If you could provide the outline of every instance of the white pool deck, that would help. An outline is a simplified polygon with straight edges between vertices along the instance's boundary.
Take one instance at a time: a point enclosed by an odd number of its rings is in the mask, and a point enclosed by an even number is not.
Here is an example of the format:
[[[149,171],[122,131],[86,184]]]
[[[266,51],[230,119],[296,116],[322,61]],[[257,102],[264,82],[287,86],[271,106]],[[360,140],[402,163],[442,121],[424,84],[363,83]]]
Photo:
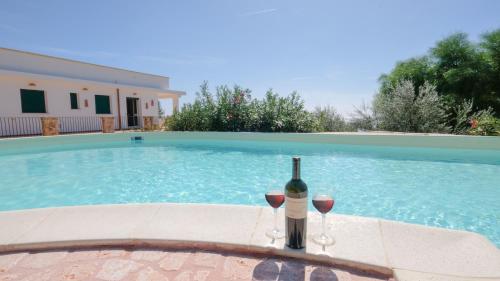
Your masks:
[[[0,212],[0,254],[8,252],[98,246],[141,246],[219,250],[273,255],[297,258],[381,273],[401,281],[450,280],[500,280],[500,250],[487,239],[476,233],[435,228],[378,219],[333,214],[328,216],[328,228],[337,243],[324,249],[310,241],[310,236],[320,230],[320,216],[316,213],[309,213],[307,249],[302,251],[291,250],[285,247],[283,239],[273,242],[263,234],[273,223],[271,207],[261,207],[225,205],[180,204],[158,204],[137,204],[64,207]],[[284,224],[283,210],[280,210],[280,222]]]

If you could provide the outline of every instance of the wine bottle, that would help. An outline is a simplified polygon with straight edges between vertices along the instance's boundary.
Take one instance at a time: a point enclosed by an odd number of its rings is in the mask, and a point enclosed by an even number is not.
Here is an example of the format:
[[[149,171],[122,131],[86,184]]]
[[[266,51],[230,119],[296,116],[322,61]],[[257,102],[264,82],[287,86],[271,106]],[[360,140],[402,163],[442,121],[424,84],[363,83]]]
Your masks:
[[[285,205],[286,227],[286,245],[293,249],[300,249],[306,247],[307,217],[307,208],[308,200],[307,202],[308,189],[306,183],[300,179],[300,157],[294,157],[293,162],[292,179],[285,185]]]

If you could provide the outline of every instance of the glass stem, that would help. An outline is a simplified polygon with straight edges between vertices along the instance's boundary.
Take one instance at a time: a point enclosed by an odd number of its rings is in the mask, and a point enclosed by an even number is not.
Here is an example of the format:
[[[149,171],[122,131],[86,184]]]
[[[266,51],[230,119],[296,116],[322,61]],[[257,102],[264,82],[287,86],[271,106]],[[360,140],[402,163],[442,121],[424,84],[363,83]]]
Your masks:
[[[322,216],[322,236],[325,237],[326,235],[326,214],[323,213]]]
[[[273,208],[274,214],[274,231],[277,232],[278,232],[278,228],[277,224],[278,218],[278,208]]]

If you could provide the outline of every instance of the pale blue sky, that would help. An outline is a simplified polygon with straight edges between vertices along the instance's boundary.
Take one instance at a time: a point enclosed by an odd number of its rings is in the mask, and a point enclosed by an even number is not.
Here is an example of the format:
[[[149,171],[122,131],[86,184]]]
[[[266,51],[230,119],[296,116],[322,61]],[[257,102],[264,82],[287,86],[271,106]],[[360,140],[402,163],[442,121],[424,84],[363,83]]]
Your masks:
[[[211,86],[222,84],[238,84],[252,89],[255,97],[262,97],[269,87],[284,95],[296,90],[302,95],[309,109],[317,105],[333,104],[341,113],[347,113],[363,101],[369,102],[378,87],[377,79],[381,73],[388,72],[396,61],[423,54],[438,40],[456,31],[467,32],[474,41],[483,33],[500,27],[500,0],[378,1],[373,0],[359,1],[276,1],[266,0],[244,1],[231,0],[191,1],[103,1],[50,1],[2,0],[0,12],[0,46],[36,52],[167,76],[171,77],[171,88],[185,91],[189,94],[181,100],[191,102],[201,82],[208,79]]]

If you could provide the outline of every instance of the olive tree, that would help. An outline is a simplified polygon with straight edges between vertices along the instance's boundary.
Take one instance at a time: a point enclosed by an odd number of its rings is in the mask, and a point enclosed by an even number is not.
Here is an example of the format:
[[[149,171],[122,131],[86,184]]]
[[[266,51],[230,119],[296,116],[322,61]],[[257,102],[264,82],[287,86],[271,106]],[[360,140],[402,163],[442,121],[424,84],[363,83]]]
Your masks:
[[[419,87],[417,96],[414,86],[412,82],[408,80],[403,80],[391,87],[384,93],[380,93],[375,96],[373,105],[373,109],[379,128],[390,131],[411,132],[444,132],[448,129],[444,124],[446,118],[446,114],[435,86],[427,82]]]

